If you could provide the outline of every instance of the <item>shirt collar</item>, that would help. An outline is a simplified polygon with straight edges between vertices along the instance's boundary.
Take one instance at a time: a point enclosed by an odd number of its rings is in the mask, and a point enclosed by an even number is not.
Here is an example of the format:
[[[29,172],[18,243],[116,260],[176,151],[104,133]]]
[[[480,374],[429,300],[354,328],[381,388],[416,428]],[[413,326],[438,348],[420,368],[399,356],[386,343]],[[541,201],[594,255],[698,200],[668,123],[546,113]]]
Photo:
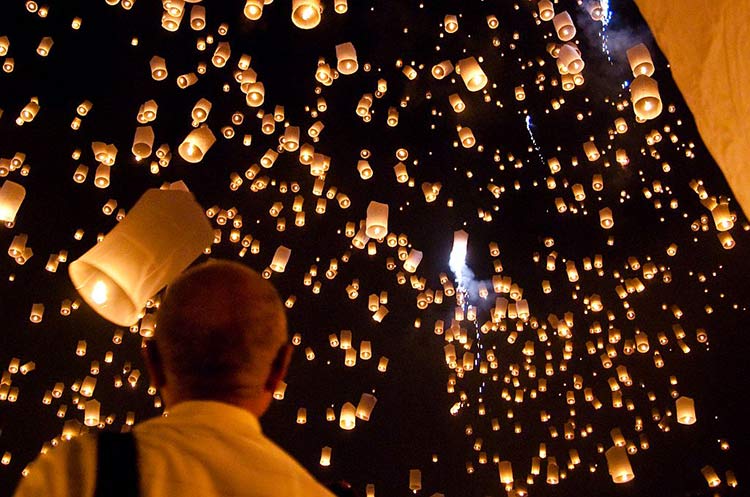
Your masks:
[[[237,426],[244,426],[250,429],[254,432],[261,433],[261,427],[258,418],[250,412],[244,409],[234,405],[222,402],[209,400],[189,400],[180,402],[165,411],[165,416],[172,419],[178,419],[205,420],[211,423],[215,423],[218,421],[222,424],[226,423]]]

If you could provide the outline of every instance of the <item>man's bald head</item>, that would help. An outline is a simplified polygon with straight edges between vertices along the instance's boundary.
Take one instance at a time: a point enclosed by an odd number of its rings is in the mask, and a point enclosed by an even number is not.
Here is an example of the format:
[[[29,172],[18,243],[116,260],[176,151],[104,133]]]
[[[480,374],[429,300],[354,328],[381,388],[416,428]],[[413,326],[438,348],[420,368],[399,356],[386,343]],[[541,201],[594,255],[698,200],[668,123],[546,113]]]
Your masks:
[[[251,269],[241,264],[225,261],[212,261],[191,268],[170,285],[157,315],[155,338],[167,380],[185,396],[192,398],[219,398],[225,396],[251,397],[261,393],[277,354],[287,340],[287,325],[283,306],[277,292],[271,284]]]

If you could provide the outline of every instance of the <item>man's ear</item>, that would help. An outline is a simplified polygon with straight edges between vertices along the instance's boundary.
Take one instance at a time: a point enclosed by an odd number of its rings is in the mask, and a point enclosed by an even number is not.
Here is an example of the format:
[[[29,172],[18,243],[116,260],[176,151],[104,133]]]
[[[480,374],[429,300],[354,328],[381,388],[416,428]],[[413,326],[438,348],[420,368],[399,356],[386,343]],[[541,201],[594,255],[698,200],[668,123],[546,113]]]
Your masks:
[[[148,340],[145,347],[140,350],[145,363],[152,385],[158,389],[163,388],[166,384],[166,376],[164,372],[162,359],[156,343],[154,340]]]
[[[267,392],[274,392],[278,383],[285,377],[290,363],[293,350],[293,346],[290,344],[286,344],[280,347],[274,360],[271,365],[271,369],[264,388]]]

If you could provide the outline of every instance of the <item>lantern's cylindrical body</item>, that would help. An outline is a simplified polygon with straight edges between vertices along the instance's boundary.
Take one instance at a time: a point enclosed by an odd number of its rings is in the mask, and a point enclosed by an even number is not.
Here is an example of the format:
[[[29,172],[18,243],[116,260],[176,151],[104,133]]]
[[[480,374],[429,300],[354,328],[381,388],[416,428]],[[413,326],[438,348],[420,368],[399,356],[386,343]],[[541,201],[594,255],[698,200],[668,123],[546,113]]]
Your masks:
[[[387,204],[371,201],[367,208],[366,227],[366,235],[371,238],[379,239],[385,236],[388,231],[388,216],[389,208]]]
[[[354,46],[351,42],[341,44],[336,45],[337,69],[341,74],[348,75],[352,74],[358,70],[358,64],[356,50]]]
[[[676,403],[677,419],[678,423],[686,425],[692,425],[697,421],[695,409],[695,404],[693,399],[688,397],[683,396],[676,399]]]
[[[474,92],[481,90],[487,85],[488,79],[477,61],[474,57],[469,57],[458,61],[458,67],[463,81],[468,90]]]
[[[179,155],[186,161],[192,163],[196,163],[201,161],[207,152],[216,141],[216,137],[207,125],[201,125],[200,127],[191,131],[178,148]]]
[[[356,409],[356,417],[365,421],[369,421],[371,415],[376,403],[377,403],[377,398],[373,395],[367,393],[363,393],[360,398],[359,402]]]
[[[552,20],[556,32],[560,40],[566,42],[572,40],[576,34],[576,29],[570,15],[566,10],[554,16]]]
[[[6,180],[0,190],[0,222],[5,222],[12,223],[14,222],[19,209],[26,196],[26,191],[23,186],[10,180]]]
[[[649,120],[657,117],[662,113],[663,105],[658,88],[658,84],[655,80],[644,74],[640,74],[634,79],[630,86],[631,98],[634,110],[636,116],[643,120]]]
[[[625,483],[634,479],[634,474],[628,458],[627,450],[625,446],[614,446],[607,450],[605,453],[610,475],[614,483]]]
[[[292,21],[294,25],[302,29],[311,29],[317,26],[321,20],[322,8],[319,0],[293,0],[292,5]]]
[[[151,189],[146,192],[121,222],[97,244],[77,260],[70,264],[69,271],[72,282],[87,303],[102,316],[120,326],[129,326],[136,322],[147,300],[172,280],[213,242],[213,231],[200,206],[189,192],[177,190],[165,190]]]
[[[649,51],[645,44],[640,43],[627,50],[626,54],[633,73],[634,77],[641,75],[652,76],[655,70],[653,62]]]

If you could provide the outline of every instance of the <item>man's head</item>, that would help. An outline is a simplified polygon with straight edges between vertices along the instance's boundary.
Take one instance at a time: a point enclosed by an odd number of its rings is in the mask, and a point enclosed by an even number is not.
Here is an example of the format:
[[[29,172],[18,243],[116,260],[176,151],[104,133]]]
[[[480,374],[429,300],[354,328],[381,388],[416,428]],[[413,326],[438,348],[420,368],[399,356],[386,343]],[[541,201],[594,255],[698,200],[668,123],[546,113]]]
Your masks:
[[[274,287],[254,271],[241,264],[224,261],[213,261],[191,268],[170,285],[157,315],[157,325],[153,343],[147,348],[147,360],[153,381],[161,390],[167,404],[194,399],[220,400],[250,406],[258,416],[267,408],[273,391],[286,372],[291,348],[287,343],[287,324],[283,306]]]

